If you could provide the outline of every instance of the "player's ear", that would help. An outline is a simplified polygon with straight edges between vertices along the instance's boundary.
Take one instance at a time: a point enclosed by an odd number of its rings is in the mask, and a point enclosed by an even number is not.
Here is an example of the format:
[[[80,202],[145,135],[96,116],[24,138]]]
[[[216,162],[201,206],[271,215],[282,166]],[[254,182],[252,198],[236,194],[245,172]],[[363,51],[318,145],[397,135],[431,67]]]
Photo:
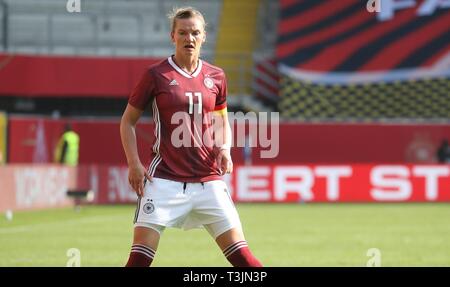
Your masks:
[[[174,32],[173,30],[170,34],[172,43],[174,43],[175,45]]]

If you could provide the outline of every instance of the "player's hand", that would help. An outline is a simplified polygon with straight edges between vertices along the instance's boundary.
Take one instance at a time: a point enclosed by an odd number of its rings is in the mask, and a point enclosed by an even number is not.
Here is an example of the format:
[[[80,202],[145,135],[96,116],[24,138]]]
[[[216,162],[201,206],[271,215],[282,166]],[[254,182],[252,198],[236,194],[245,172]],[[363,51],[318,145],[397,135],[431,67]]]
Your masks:
[[[145,168],[140,162],[139,164],[133,165],[129,165],[129,169],[128,176],[129,183],[138,196],[142,197],[144,192],[144,180],[145,178],[151,182],[152,181],[152,177],[148,174],[147,173]]]
[[[218,154],[217,159],[217,163],[222,175],[223,175],[226,173],[231,173],[233,170],[233,164],[230,153],[229,149],[221,149]]]

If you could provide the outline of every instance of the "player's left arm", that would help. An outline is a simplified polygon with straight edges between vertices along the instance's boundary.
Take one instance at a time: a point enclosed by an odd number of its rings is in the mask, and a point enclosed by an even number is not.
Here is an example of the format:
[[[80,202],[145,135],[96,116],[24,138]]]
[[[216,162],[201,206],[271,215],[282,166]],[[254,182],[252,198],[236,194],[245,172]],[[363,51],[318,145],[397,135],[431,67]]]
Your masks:
[[[230,152],[232,139],[231,128],[228,119],[227,108],[225,107],[221,109],[214,111],[214,130],[215,146],[218,150],[216,159],[219,168],[220,168],[222,175],[226,173],[231,173],[233,170],[233,164]]]

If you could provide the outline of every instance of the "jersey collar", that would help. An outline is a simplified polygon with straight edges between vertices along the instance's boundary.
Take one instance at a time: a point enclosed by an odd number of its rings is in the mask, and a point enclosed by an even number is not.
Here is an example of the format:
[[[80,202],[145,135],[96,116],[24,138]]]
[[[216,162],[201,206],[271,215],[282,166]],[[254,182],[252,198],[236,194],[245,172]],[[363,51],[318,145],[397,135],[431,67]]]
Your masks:
[[[179,73],[185,77],[188,78],[195,78],[200,72],[202,68],[202,61],[203,60],[199,59],[198,65],[196,69],[193,74],[189,74],[183,70],[173,61],[172,56],[169,56],[168,59],[169,64]]]

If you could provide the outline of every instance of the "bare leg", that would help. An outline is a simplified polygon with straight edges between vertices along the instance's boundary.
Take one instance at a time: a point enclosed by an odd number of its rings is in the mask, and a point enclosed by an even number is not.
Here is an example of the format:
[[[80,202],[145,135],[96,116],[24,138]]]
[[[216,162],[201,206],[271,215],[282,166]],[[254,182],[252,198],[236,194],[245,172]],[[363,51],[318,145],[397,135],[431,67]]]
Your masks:
[[[227,247],[236,242],[241,241],[245,241],[245,238],[241,230],[237,228],[233,228],[223,233],[216,238],[216,242],[221,249],[222,250],[226,249]]]
[[[151,228],[137,226],[134,229],[134,233],[133,244],[128,261],[125,267],[146,267],[150,266],[152,262],[156,252],[159,242],[160,236],[159,232]]]
[[[235,267],[262,267],[262,265],[256,257],[254,257],[249,248],[242,232],[241,229],[233,228],[216,237],[216,241],[218,245],[221,249],[228,261]]]

